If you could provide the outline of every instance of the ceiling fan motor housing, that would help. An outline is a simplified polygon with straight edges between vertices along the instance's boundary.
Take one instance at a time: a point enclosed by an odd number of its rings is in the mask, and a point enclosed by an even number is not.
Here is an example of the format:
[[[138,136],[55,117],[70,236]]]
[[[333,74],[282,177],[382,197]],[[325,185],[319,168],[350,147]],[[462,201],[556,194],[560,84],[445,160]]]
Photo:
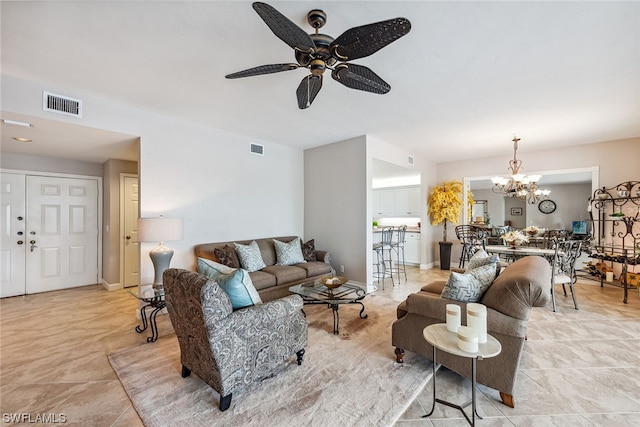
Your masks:
[[[310,11],[307,15],[307,21],[313,28],[318,29],[322,27],[326,24],[327,17],[326,13],[322,10],[318,9],[315,9]]]
[[[315,51],[312,53],[303,52],[299,50],[295,50],[295,56],[296,60],[300,65],[305,66],[312,64],[312,60],[321,60],[328,66],[333,66],[337,61],[331,54],[329,47],[334,40],[334,38],[325,34],[315,33],[317,34],[309,34],[316,47]]]

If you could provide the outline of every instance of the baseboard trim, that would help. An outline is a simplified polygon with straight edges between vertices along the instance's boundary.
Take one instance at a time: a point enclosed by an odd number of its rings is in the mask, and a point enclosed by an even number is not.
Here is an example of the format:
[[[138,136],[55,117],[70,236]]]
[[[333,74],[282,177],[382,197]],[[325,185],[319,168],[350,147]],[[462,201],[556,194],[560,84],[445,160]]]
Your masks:
[[[122,285],[119,283],[109,283],[103,279],[102,280],[102,286],[108,291],[114,291],[122,289]]]
[[[437,263],[431,262],[433,263],[425,264],[420,264],[420,269],[423,270],[429,269],[435,267],[435,266],[439,266],[439,263],[435,264]]]

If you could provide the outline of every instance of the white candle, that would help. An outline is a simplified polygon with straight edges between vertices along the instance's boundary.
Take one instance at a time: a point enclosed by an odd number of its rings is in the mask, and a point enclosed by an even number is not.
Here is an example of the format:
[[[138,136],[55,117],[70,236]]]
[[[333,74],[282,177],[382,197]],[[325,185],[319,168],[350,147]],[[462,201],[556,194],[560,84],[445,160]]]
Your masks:
[[[472,353],[476,353],[478,350],[478,337],[477,332],[475,329],[465,326],[460,326],[457,333],[457,339],[458,348],[466,352]]]
[[[606,272],[606,281],[608,281],[610,282],[614,280],[614,276],[613,272]]]
[[[446,327],[448,331],[456,333],[461,325],[461,313],[460,306],[453,304],[446,304]]]
[[[466,308],[467,316],[467,326],[476,330],[478,337],[478,343],[487,343],[487,315],[486,306],[476,303],[469,303]]]

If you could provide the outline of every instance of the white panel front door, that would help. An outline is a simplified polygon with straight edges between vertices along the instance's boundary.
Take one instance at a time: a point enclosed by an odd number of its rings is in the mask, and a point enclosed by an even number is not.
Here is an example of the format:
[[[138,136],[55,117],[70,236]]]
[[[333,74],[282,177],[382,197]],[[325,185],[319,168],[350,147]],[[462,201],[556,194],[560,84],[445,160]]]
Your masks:
[[[94,284],[98,282],[98,252],[97,248],[98,236],[98,192],[97,181],[88,179],[35,176],[27,176],[27,222],[25,243],[27,260],[26,279],[26,294]]]
[[[123,245],[122,249],[123,253],[122,262],[123,277],[122,282],[124,287],[139,286],[139,268],[140,264],[139,259],[139,248],[137,226],[138,210],[138,178],[133,176],[123,176],[122,184],[123,202],[121,209],[123,209],[123,219],[121,224],[121,230]]]
[[[25,232],[26,215],[25,210],[25,176],[20,174],[1,173],[1,211],[0,217],[1,224],[0,269],[0,297],[23,295],[25,291],[25,243],[26,239]]]

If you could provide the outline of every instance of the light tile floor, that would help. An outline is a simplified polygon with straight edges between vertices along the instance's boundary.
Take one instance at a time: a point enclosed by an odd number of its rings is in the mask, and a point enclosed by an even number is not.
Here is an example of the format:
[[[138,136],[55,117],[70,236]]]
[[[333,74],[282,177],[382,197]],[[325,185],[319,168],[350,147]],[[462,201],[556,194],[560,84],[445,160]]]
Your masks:
[[[10,425],[9,416],[65,415],[67,425],[90,426],[138,426],[142,424],[107,359],[107,353],[134,345],[146,345],[147,333],[135,333],[137,300],[125,290],[107,292],[98,285],[0,300],[0,408],[2,425]],[[636,292],[630,294],[629,304],[622,304],[622,289],[585,284],[579,286],[577,292],[581,308],[578,312],[570,306],[570,298],[559,297],[559,314],[545,307],[534,310],[529,329],[529,338],[522,361],[515,410],[502,405],[495,391],[481,386],[479,412],[485,417],[478,425],[640,425],[640,302]],[[430,382],[398,421],[396,425],[467,425],[458,410],[439,406],[430,419],[420,418],[431,404]],[[408,268],[408,280],[392,286],[388,280],[382,293],[399,302],[431,280],[448,277],[448,273],[437,269],[423,270]],[[454,401],[471,392],[469,382],[443,369],[438,375],[438,384],[445,397]],[[172,331],[168,316],[158,316],[161,336]]]

